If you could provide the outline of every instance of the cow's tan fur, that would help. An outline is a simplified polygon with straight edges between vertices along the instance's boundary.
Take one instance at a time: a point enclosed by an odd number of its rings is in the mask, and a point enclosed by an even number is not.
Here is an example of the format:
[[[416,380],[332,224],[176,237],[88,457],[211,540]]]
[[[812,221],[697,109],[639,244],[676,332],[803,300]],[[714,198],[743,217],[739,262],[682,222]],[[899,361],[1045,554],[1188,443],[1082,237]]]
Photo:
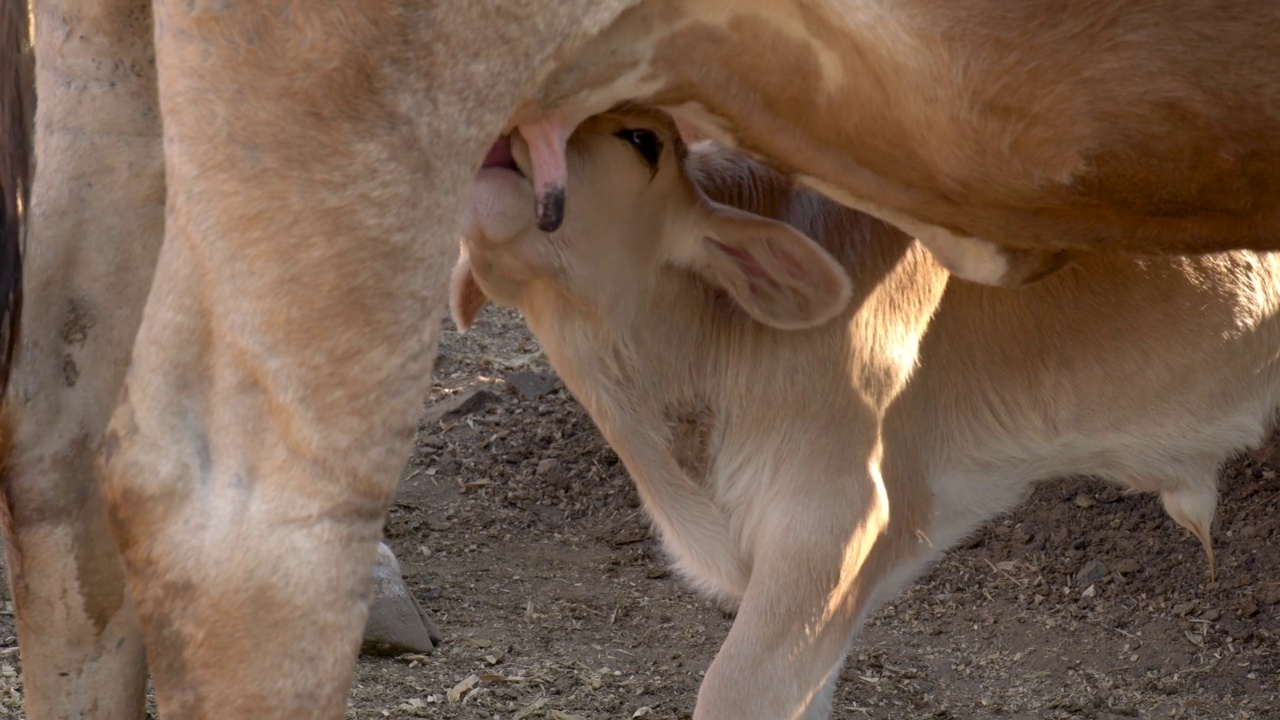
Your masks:
[[[103,439],[100,464],[108,513],[140,619],[161,712],[172,717],[342,717],[368,602],[370,569],[386,508],[411,442],[434,355],[434,343],[456,245],[451,242],[477,162],[525,92],[625,6],[629,0],[558,2],[553,14],[541,3],[452,2],[432,4],[371,0],[343,3],[160,0],[156,5],[156,59],[167,187],[165,239],[117,410]]]
[[[150,4],[136,0],[38,0],[41,156],[31,211],[31,323],[7,411],[18,425],[5,503],[15,585],[32,719],[56,714],[137,717],[142,628],[162,712],[185,717],[341,716],[377,528],[429,363],[435,307],[465,189],[484,148],[538,86],[546,87],[526,108],[562,108],[565,124],[584,107],[610,105],[621,91],[700,111],[693,120],[732,133],[746,147],[838,188],[846,201],[919,226],[940,256],[985,279],[1015,283],[1053,267],[1061,256],[1018,246],[1217,248],[1272,242],[1273,158],[1274,9],[1258,0],[1201,18],[1130,16],[1153,26],[1149,37],[1079,50],[1129,23],[1041,21],[1046,2],[1026,3],[1000,27],[980,22],[997,4],[925,2],[646,3],[578,54],[634,0],[351,2],[160,0],[154,36]],[[104,483],[92,485],[87,463],[110,396],[131,361],[128,391],[104,448]],[[1163,109],[1151,95],[1176,79],[1217,92],[1211,103]],[[158,253],[163,191],[169,192],[158,283],[149,291],[136,270]],[[108,549],[104,504],[124,550],[124,568]],[[143,328],[132,354],[98,344]],[[1098,2],[1062,6],[1095,14],[1130,5]],[[675,408],[673,423],[696,426],[702,410]],[[166,186],[160,181],[159,116],[164,115]],[[153,53],[159,68],[159,101],[149,88]],[[969,235],[1011,244],[992,252]],[[85,298],[95,327],[80,333]],[[123,586],[139,601],[135,622]]]
[[[971,279],[1008,284],[1023,282],[1059,268],[1075,250],[1103,248],[1171,252],[1280,247],[1280,6],[1266,0],[1215,4],[1032,0],[1016,3],[927,0],[789,0],[754,4],[721,0],[651,0],[634,7],[552,78],[516,122],[567,127],[620,101],[642,98],[679,110],[698,102],[690,120],[830,192],[838,200],[887,220],[922,239],[948,266]]]
[[[553,364],[626,464],[677,566],[702,590],[741,602],[734,626],[701,685],[695,719],[827,718],[831,685],[855,629],[870,608],[987,518],[1016,504],[1034,481],[1075,473],[1099,474],[1136,490],[1159,492],[1174,517],[1205,538],[1215,509],[1217,468],[1230,455],[1261,440],[1280,402],[1280,256],[1242,251],[1187,259],[1100,255],[1021,291],[991,289],[951,278],[915,241],[884,223],[838,205],[737,154],[702,146],[681,165],[673,126],[650,114],[623,113],[592,118],[573,136],[568,157],[573,201],[560,232],[548,236],[534,229],[531,184],[509,169],[482,175],[454,284],[455,314],[464,329],[483,303],[477,292],[520,308]],[[712,234],[701,194],[793,224],[837,258],[852,280],[853,300],[838,319],[807,330],[777,330],[759,322],[700,260]],[[669,147],[654,178],[616,130],[650,127],[665,136]],[[781,273],[789,261],[764,259],[765,272]],[[528,154],[516,138],[515,155],[527,170]]]
[[[145,677],[143,641],[126,591],[124,571],[107,530],[103,502],[92,476],[93,451],[114,406],[163,232],[163,182],[147,2],[108,3],[46,2],[35,7],[37,72],[36,171],[28,217],[27,308],[22,341],[6,406],[6,417],[14,427],[15,445],[2,482],[10,518],[6,564],[13,592],[23,662],[26,715],[30,718],[93,716],[121,718],[141,717]]]
[[[554,61],[626,2],[588,3],[567,18],[537,18],[537,9],[470,3],[398,14],[397,3],[161,3],[159,75],[171,81],[157,85],[152,3],[138,0],[39,0],[35,6],[38,77],[37,172],[30,211],[26,326],[5,413],[16,435],[3,479],[7,559],[22,646],[27,718],[142,718],[144,640],[165,717],[341,717],[369,594],[369,570],[386,500],[404,457],[430,362],[435,320],[423,307],[442,307],[445,271],[453,258],[452,225],[477,157],[519,100]],[[124,410],[106,444],[108,473],[95,485],[92,458],[132,362]],[[150,283],[167,229],[161,282]],[[135,443],[132,420],[155,444]],[[160,116],[164,105],[169,144],[162,148]],[[445,187],[423,205],[420,188]],[[1,112],[22,114],[6,93]],[[5,63],[18,51],[5,32]],[[25,19],[22,2],[3,7]],[[394,173],[384,157],[403,158]],[[289,250],[290,234],[306,251]]]

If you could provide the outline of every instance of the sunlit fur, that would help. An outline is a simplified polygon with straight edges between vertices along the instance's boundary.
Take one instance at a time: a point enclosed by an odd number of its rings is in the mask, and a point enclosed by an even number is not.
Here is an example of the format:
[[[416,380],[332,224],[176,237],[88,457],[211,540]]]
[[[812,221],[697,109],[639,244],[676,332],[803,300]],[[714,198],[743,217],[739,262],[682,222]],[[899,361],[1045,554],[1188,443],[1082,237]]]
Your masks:
[[[1171,515],[1206,541],[1215,508],[1217,466],[1235,452],[1260,441],[1280,400],[1279,258],[1246,252],[1188,258],[1144,259],[1114,255],[1091,257],[1035,285],[1012,292],[954,280],[914,241],[884,223],[835,203],[736,153],[699,143],[686,157],[670,123],[640,112],[585,123],[569,144],[571,203],[562,229],[550,236],[533,230],[528,181],[511,171],[495,181],[527,215],[526,231],[498,240],[485,236],[485,218],[473,218],[455,276],[455,297],[471,300],[454,311],[467,325],[479,310],[476,291],[521,308],[552,363],[624,461],[677,568],[700,590],[740,602],[737,620],[702,684],[695,718],[825,718],[831,682],[866,611],[991,516],[1014,506],[1037,480],[1087,472],[1163,496]],[[779,330],[757,320],[691,261],[705,228],[692,221],[705,196],[793,225],[831,254],[852,280],[853,299],[838,318],[809,329]],[[621,124],[662,132],[669,146],[652,181],[630,148],[611,134]]]

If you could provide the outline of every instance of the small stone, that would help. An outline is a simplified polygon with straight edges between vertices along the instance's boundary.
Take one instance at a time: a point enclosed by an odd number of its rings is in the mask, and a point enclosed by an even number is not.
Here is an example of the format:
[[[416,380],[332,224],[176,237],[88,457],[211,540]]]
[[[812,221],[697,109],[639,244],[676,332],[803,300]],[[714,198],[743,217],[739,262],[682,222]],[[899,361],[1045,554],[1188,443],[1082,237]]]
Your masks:
[[[955,673],[957,663],[954,659],[948,658],[938,658],[929,662],[930,670],[930,674],[936,677],[947,678]]]
[[[1075,496],[1074,501],[1075,505],[1081,508],[1087,508],[1095,506],[1097,503],[1095,499],[1090,495],[1085,493],[1080,493]]]
[[[569,477],[563,471],[561,462],[554,458],[545,458],[539,462],[535,470],[535,475],[540,478],[551,487],[563,491],[569,489],[572,484]]]
[[[1252,639],[1255,633],[1255,627],[1252,621],[1248,621],[1237,619],[1229,619],[1224,621],[1222,631],[1228,642],[1231,642],[1233,638],[1235,642],[1246,642]]]
[[[1225,590],[1232,590],[1252,586],[1255,581],[1251,574],[1247,572],[1238,572],[1227,576],[1221,582],[1221,587]]]
[[[622,529],[609,540],[610,544],[614,546],[622,546],[637,543],[646,539],[648,533],[642,528],[632,527]]]
[[[1247,596],[1240,602],[1238,610],[1240,616],[1247,618],[1255,616],[1259,611],[1259,607],[1256,600],[1251,596]]]
[[[1126,575],[1132,574],[1138,572],[1141,568],[1140,563],[1132,558],[1123,558],[1115,562],[1114,570],[1119,573]]]
[[[1108,574],[1108,569],[1105,564],[1098,560],[1094,559],[1087,562],[1084,565],[1076,574],[1075,578],[1078,586],[1083,587],[1090,586],[1102,579]]]
[[[506,374],[504,378],[508,385],[516,390],[523,399],[530,400],[536,399],[551,392],[556,389],[558,383],[555,377],[539,373],[523,371]]]
[[[423,417],[425,423],[430,424],[441,421],[454,420],[473,414],[485,408],[499,399],[496,395],[481,387],[475,387],[455,393],[442,401],[434,404],[426,410]]]
[[[437,462],[437,474],[448,476],[456,475],[461,469],[461,465],[457,459],[448,451],[444,451],[440,456]]]
[[[1280,582],[1269,582],[1260,586],[1256,591],[1256,595],[1258,602],[1264,605],[1273,605],[1280,604]]]
[[[1171,612],[1176,616],[1181,617],[1186,616],[1194,610],[1198,604],[1196,600],[1192,600],[1176,604],[1171,608]]]

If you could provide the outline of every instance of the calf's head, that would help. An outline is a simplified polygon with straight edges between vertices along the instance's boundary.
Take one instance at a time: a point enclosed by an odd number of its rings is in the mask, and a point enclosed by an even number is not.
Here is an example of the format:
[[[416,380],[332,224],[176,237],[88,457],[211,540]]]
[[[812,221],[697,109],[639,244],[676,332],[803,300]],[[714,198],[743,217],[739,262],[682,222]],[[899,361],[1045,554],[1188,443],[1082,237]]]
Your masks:
[[[452,278],[451,306],[458,329],[466,331],[488,298],[532,312],[551,296],[606,319],[629,319],[662,289],[660,268],[674,268],[724,291],[753,319],[779,329],[807,328],[827,322],[845,308],[852,294],[848,276],[838,263],[810,238],[786,224],[709,200],[689,175],[686,148],[669,117],[642,109],[600,114],[583,123],[569,140],[567,157],[574,201],[556,232],[543,232],[534,211],[528,144],[516,133],[496,145],[474,183],[460,257]]]

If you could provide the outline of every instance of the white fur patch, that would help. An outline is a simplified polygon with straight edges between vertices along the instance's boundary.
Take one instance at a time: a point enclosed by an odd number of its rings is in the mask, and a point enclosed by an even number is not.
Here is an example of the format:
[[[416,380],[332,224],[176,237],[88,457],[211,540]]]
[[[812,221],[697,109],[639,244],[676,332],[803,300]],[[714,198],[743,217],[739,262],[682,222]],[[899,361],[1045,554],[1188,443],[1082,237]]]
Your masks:
[[[706,137],[683,137],[685,141],[690,144],[706,139],[713,140],[724,147],[732,149],[737,147],[737,141],[728,128],[728,123],[722,118],[709,111],[705,106],[695,101],[691,101],[675,106],[663,108],[671,113],[676,120],[678,125],[687,123]],[[682,127],[682,137],[685,131]]]
[[[893,225],[916,238],[953,274],[966,280],[986,285],[999,285],[1009,270],[1009,263],[998,245],[979,238],[960,236],[938,226],[922,222],[901,213],[858,198],[831,184],[811,176],[801,175],[798,180],[849,207],[867,213]]]

